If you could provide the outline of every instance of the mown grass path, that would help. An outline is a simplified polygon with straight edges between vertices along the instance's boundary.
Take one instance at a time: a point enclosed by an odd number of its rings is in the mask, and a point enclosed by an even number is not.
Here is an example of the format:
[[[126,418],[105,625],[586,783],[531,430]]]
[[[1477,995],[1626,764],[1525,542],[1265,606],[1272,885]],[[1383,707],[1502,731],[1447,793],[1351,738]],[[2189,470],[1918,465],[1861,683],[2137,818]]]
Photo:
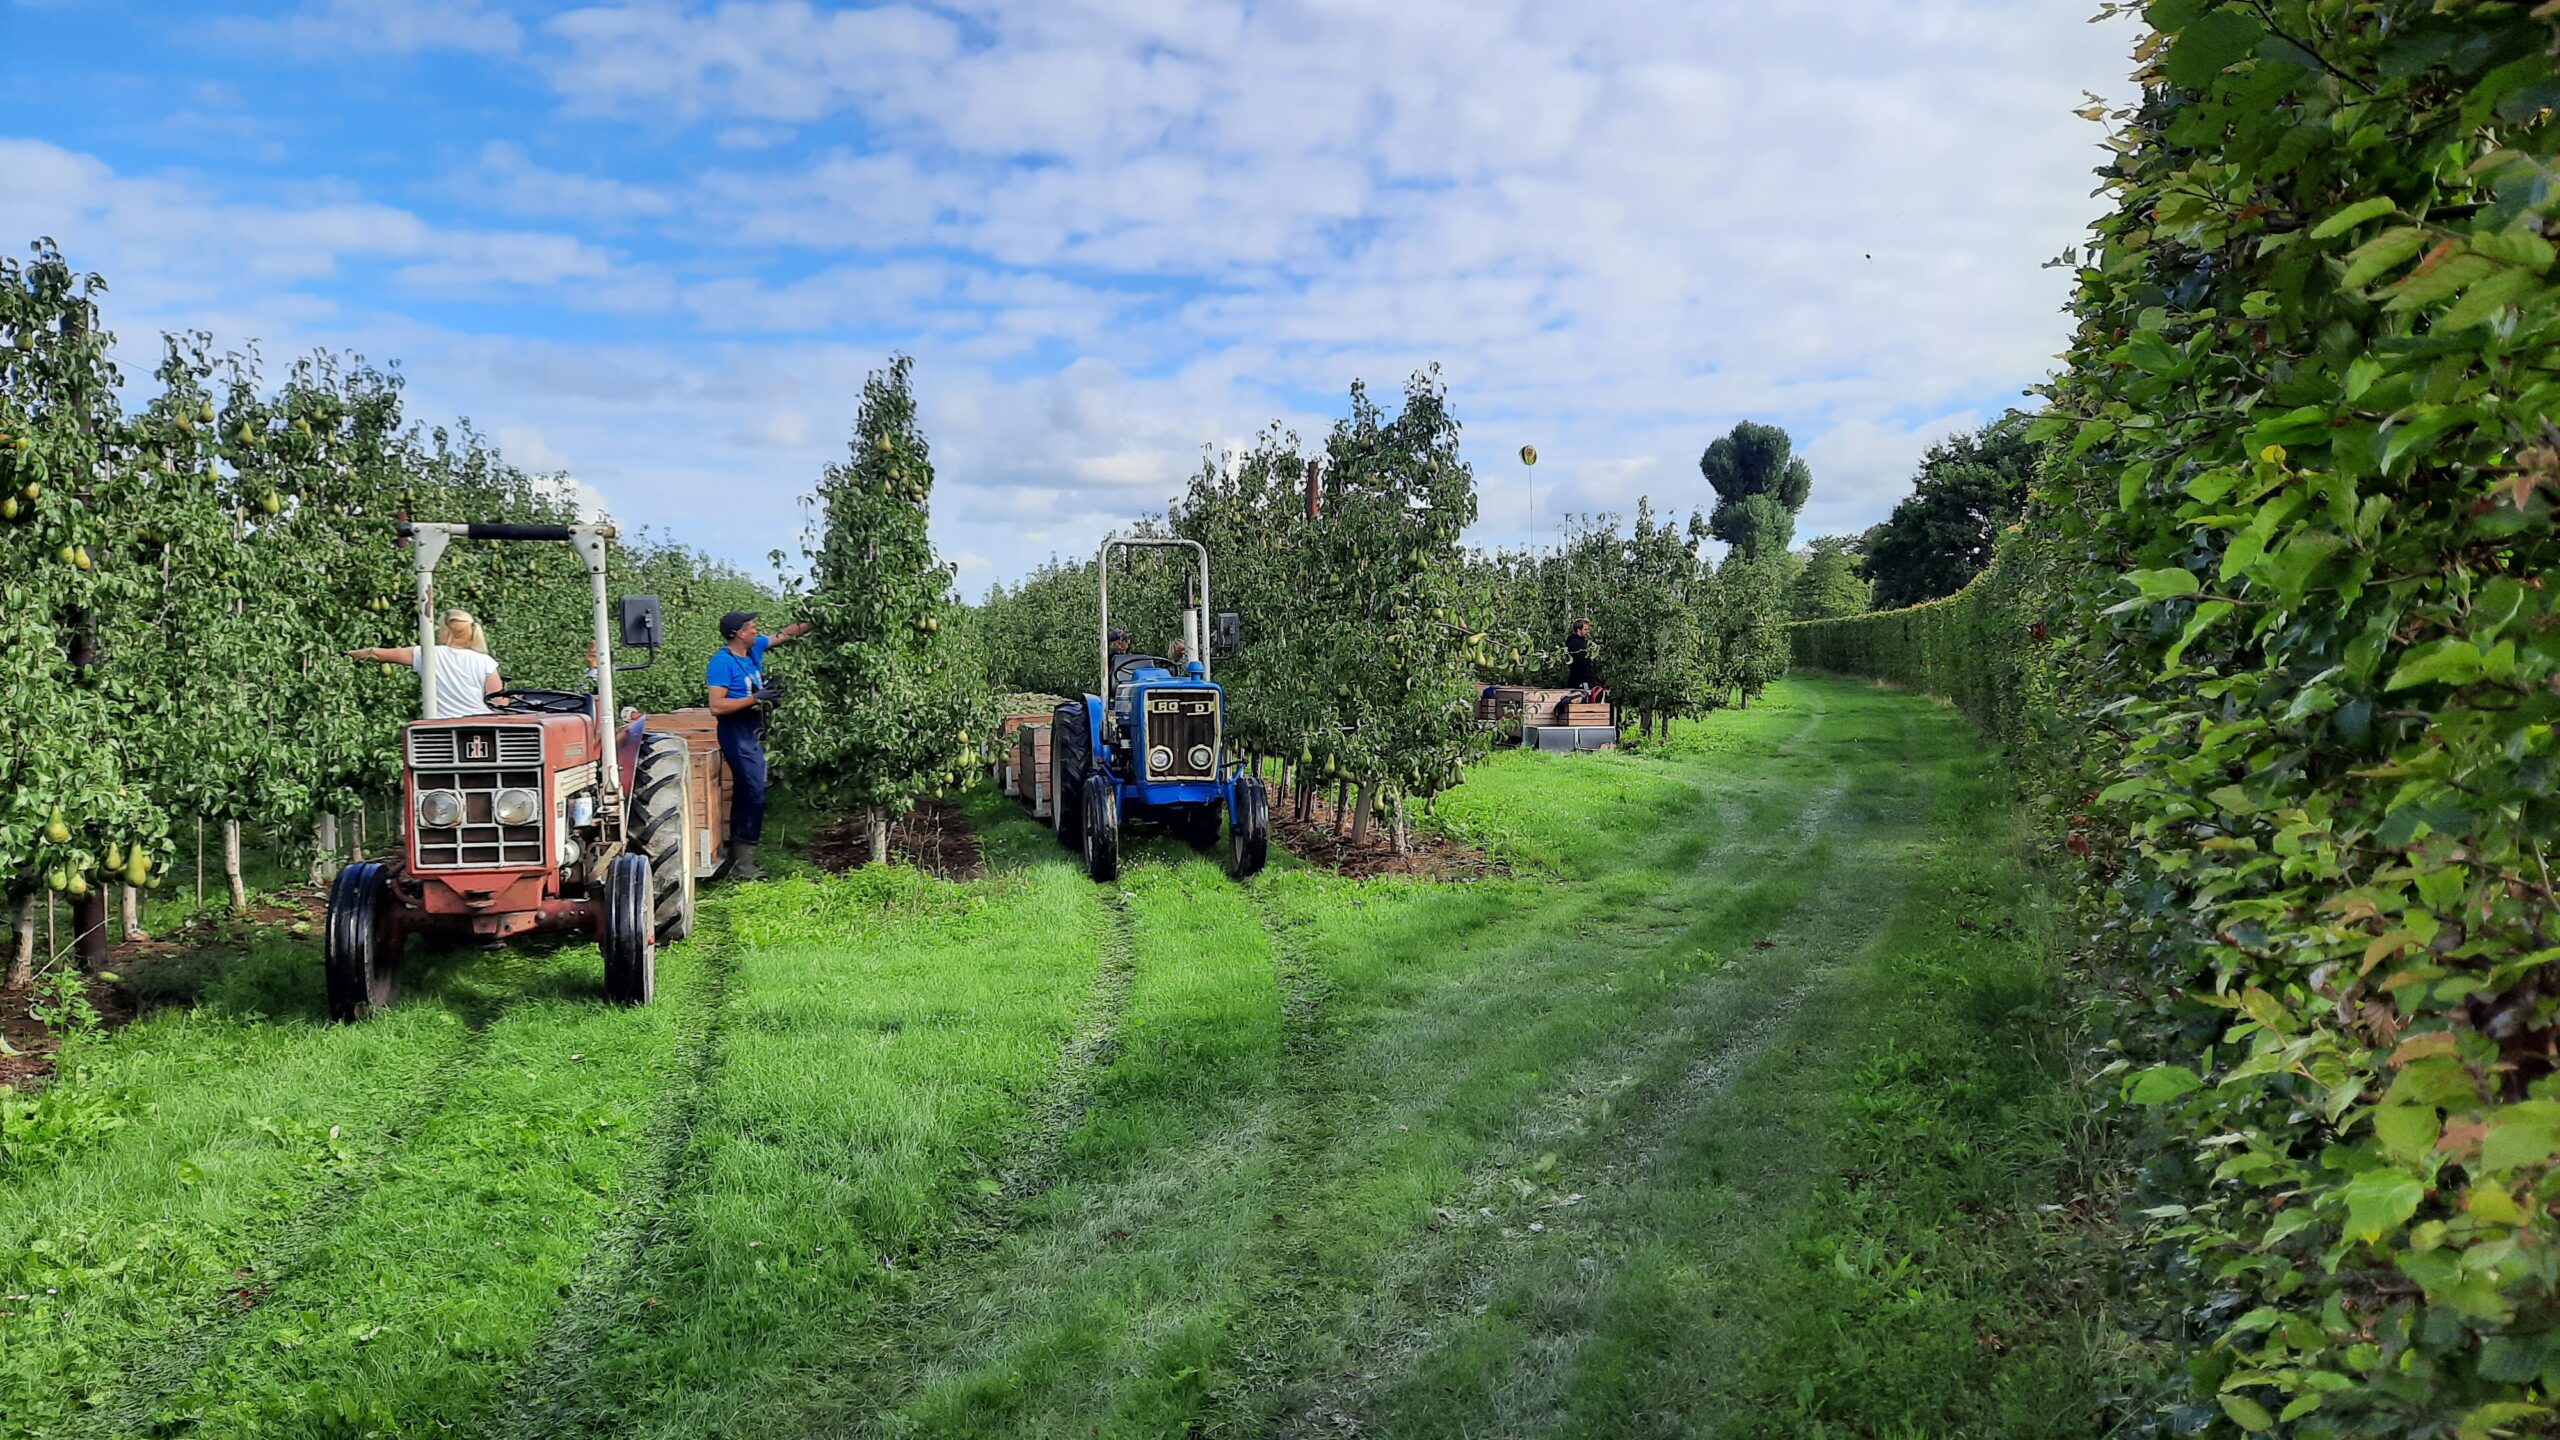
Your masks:
[[[669,1436],[1862,1435],[2087,1433],[2106,1364],[2103,1305],[2042,1202],[2062,1175],[2049,919],[2018,854],[2016,817],[1960,723],[1929,703],[1846,683],[1797,682],[1640,755],[1498,757],[1440,802],[1437,823],[1510,856],[1515,876],[1460,885],[1348,880],[1283,864],[1245,887],[1163,839],[1139,840],[1121,886],[1093,887],[1033,821],[981,796],[991,876],[959,886],[898,872],[787,881],[721,896],[702,940],[672,951],[661,1005],[615,1012],[587,995],[593,950],[449,965],[385,1021],[348,1031],[313,1024],[290,954],[259,959],[203,1010],[147,1021],[76,1062],[62,1089],[120,1122],[0,1181],[0,1434]]]

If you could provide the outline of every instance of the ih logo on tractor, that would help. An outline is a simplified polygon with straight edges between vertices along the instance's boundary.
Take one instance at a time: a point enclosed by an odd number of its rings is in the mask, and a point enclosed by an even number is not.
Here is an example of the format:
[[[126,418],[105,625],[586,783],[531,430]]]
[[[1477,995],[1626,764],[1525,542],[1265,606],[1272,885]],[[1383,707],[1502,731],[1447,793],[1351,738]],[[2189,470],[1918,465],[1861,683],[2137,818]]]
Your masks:
[[[466,758],[475,761],[486,761],[490,756],[490,741],[482,736],[473,736],[467,743]]]

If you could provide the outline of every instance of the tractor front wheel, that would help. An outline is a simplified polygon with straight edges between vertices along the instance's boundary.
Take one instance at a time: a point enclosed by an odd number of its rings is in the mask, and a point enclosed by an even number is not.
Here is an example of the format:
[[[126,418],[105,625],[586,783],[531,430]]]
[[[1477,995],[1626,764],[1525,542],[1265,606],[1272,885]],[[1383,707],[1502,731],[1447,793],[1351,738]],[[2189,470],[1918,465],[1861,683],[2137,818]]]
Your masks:
[[[333,882],[324,918],[324,960],[328,1009],[332,1020],[350,1023],[389,1006],[397,996],[403,935],[393,922],[394,897],[389,888],[385,864],[367,861],[343,867]]]
[[[636,770],[632,806],[632,849],[649,859],[655,891],[653,909],[658,943],[674,943],[690,934],[695,920],[695,881],[688,835],[690,831],[689,750],[684,737],[668,734],[646,734]]]
[[[614,858],[608,868],[605,888],[602,945],[606,998],[625,1006],[649,1004],[654,996],[654,966],[656,945],[655,890],[650,862],[645,855],[627,852]]]
[[[1238,779],[1235,800],[1235,812],[1229,828],[1228,869],[1232,877],[1241,880],[1259,872],[1266,865],[1268,856],[1269,816],[1267,789],[1262,778],[1249,776]]]
[[[1105,776],[1095,775],[1085,779],[1080,825],[1083,855],[1089,875],[1095,882],[1108,883],[1116,881],[1119,873],[1120,816],[1117,789]]]

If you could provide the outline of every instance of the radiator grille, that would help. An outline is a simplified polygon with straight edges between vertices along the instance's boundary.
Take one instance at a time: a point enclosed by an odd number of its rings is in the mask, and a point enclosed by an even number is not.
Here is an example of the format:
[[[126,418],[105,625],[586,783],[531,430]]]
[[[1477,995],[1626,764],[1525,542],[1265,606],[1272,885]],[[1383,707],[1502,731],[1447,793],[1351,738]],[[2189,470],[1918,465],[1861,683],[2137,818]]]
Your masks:
[[[541,797],[543,790],[542,731],[539,725],[418,727],[408,733],[413,818],[416,797],[434,789],[454,792],[463,799],[463,822],[451,828],[415,826],[417,862],[420,869],[456,869],[542,867],[551,861],[542,818],[523,825],[500,825],[494,818],[495,798],[501,790],[521,788]]]
[[[1147,778],[1155,780],[1214,780],[1220,733],[1218,694],[1213,690],[1179,690],[1151,689],[1145,695],[1141,759]],[[1192,764],[1189,751],[1202,744],[1209,748],[1212,763],[1205,767]],[[1151,753],[1158,746],[1170,751],[1171,767],[1159,770],[1153,767]]]
[[[411,728],[408,737],[409,764],[414,768],[493,767],[539,767],[542,762],[542,727],[520,724],[505,726],[456,726]]]

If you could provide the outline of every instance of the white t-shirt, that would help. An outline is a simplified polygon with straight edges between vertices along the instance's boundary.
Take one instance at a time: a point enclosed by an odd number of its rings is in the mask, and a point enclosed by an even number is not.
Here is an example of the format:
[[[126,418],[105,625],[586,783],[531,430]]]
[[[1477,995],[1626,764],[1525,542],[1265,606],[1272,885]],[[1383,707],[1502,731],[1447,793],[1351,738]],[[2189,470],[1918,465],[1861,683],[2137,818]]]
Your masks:
[[[451,646],[436,647],[436,669],[433,711],[427,718],[438,719],[493,713],[484,698],[486,682],[498,669],[497,662],[483,653]],[[413,655],[412,670],[424,672],[425,652],[422,648]]]

